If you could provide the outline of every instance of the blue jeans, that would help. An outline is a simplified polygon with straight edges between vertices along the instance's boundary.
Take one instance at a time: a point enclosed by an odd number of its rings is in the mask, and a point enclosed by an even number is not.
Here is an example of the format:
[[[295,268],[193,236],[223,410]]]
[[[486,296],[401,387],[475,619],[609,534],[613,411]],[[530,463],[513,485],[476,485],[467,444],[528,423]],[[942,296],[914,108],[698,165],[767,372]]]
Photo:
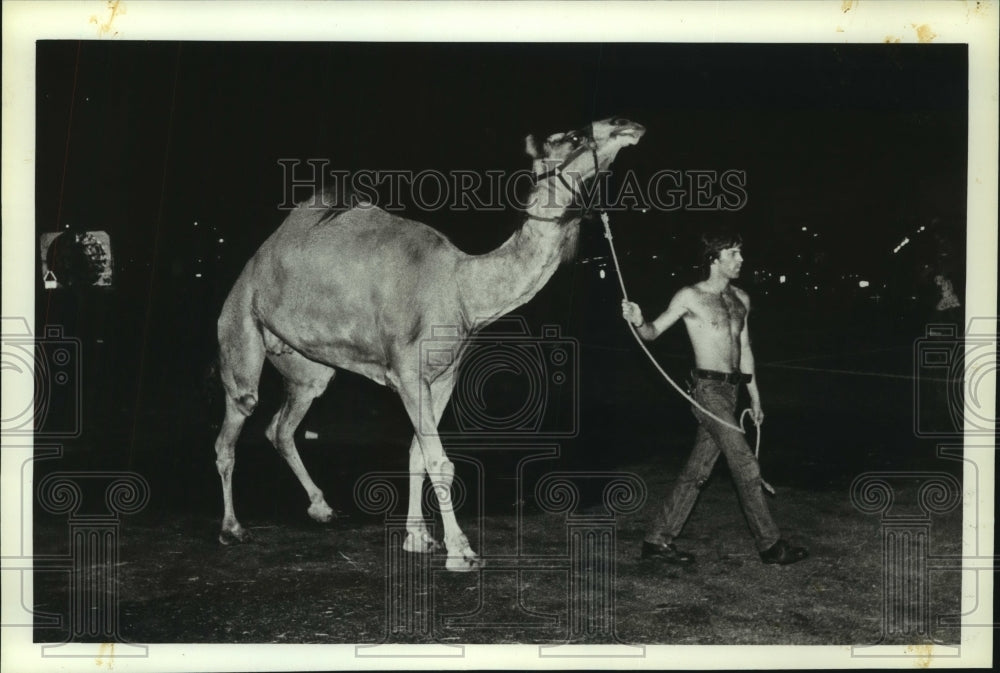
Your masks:
[[[759,552],[768,549],[779,539],[780,533],[770,514],[762,492],[759,465],[743,434],[721,424],[693,406],[693,412],[699,422],[694,448],[669,497],[665,499],[645,539],[653,543],[669,543],[679,535],[692,510],[702,485],[707,481],[720,452],[725,456],[735,485],[744,514]],[[717,416],[734,425],[738,425],[735,418],[738,384],[695,378],[692,396],[697,402]]]

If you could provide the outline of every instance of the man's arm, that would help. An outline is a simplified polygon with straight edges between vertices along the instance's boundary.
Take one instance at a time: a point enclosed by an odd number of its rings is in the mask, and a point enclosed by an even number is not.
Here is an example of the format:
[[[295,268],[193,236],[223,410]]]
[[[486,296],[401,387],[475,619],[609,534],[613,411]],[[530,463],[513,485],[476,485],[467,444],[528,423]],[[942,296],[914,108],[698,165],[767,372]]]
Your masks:
[[[744,303],[747,312],[740,336],[741,355],[740,360],[740,371],[753,377],[747,386],[751,402],[752,413],[754,420],[759,426],[763,421],[763,415],[755,367],[755,362],[749,335],[749,327],[750,299],[746,293],[741,291],[738,295],[740,299]]]
[[[673,297],[666,310],[662,313],[651,323],[646,322],[638,305],[632,302],[623,301],[623,317],[632,323],[640,337],[645,341],[652,341],[674,324],[687,313],[692,290],[688,286],[678,291]]]

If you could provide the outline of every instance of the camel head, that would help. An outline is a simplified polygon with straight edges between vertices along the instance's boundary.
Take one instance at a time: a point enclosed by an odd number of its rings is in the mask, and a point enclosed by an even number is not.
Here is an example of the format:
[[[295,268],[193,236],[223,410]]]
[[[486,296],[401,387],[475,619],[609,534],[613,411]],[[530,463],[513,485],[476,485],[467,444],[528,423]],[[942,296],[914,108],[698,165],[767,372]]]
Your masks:
[[[526,152],[533,160],[533,165],[536,175],[544,175],[557,167],[561,173],[568,173],[586,180],[595,176],[595,158],[597,171],[608,167],[623,147],[636,144],[646,131],[644,126],[626,119],[615,117],[594,122],[581,129],[551,134],[540,147],[534,137],[530,135],[526,138]]]
[[[600,171],[607,169],[623,147],[636,144],[646,131],[642,125],[626,119],[616,117],[593,122],[581,129],[551,134],[540,146],[531,134],[526,139],[526,152],[532,158],[537,190],[548,192],[544,210],[551,211],[551,206],[568,207],[579,192],[580,183],[590,180]],[[541,216],[541,211],[532,214]]]

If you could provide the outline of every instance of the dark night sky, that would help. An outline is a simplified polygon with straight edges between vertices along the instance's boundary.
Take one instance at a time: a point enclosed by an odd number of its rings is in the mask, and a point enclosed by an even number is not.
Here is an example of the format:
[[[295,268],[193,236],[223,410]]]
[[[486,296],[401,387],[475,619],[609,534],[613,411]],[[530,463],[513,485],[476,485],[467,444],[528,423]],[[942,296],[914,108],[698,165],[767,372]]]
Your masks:
[[[223,401],[212,370],[218,312],[241,267],[284,217],[281,159],[325,159],[336,169],[520,170],[530,165],[523,152],[525,134],[542,136],[620,113],[648,127],[640,144],[622,151],[612,167],[616,177],[631,171],[641,179],[663,169],[745,170],[748,204],[737,211],[620,212],[611,218],[631,297],[653,316],[692,273],[696,234],[709,224],[727,223],[741,230],[747,259],[740,282],[754,295],[759,362],[838,350],[850,336],[859,352],[889,343],[902,347],[903,361],[887,366],[894,377],[911,370],[909,350],[938,299],[931,278],[948,247],[957,279],[964,269],[968,110],[967,47],[963,44],[911,45],[212,43],[38,41],[37,45],[36,224],[39,234],[72,226],[109,231],[115,256],[113,289],[47,292],[36,279],[36,326],[57,324],[83,343],[84,444],[111,464],[140,465],[216,508],[211,446]],[[578,264],[566,265],[531,302],[517,310],[533,333],[552,323],[580,345],[580,418],[603,419],[585,427],[572,450],[589,469],[615,458],[600,448],[610,440],[640,452],[664,417],[662,381],[651,374],[621,323],[617,284],[594,269],[609,252],[598,223],[584,223]],[[413,433],[394,393],[346,374],[338,377],[340,393],[317,402],[308,422],[346,446],[379,446],[393,466]],[[422,212],[411,204],[407,214],[441,229],[468,253],[498,246],[518,221],[516,213]],[[280,402],[277,375],[267,368],[261,384],[262,410],[245,430],[250,442],[263,440],[263,425]],[[677,376],[690,350],[680,330],[657,340],[655,351]],[[672,423],[691,423],[689,410],[674,403]],[[864,371],[884,366],[853,357],[847,366]],[[517,390],[498,389],[499,401],[518,400]],[[909,412],[909,397],[895,396],[889,403]],[[905,235],[913,242],[896,256],[891,251]],[[850,273],[873,281],[864,292]]]
[[[281,159],[325,159],[336,169],[520,170],[530,165],[523,152],[526,133],[542,136],[620,113],[645,125],[649,131],[638,145],[621,152],[613,167],[616,177],[632,170],[641,180],[662,169],[746,170],[747,206],[731,212],[620,212],[612,217],[630,295],[653,313],[691,276],[695,235],[706,225],[725,222],[741,230],[747,259],[741,281],[755,296],[758,321],[774,333],[785,319],[802,324],[810,305],[844,326],[932,308],[936,291],[923,265],[941,265],[941,241],[949,242],[956,273],[964,269],[968,53],[965,45],[900,45],[209,43],[40,41],[37,46],[36,225],[40,234],[71,226],[109,231],[115,258],[113,290],[96,292],[46,292],[37,279],[36,325],[61,324],[84,344],[88,428],[110,446],[153,446],[158,440],[207,446],[211,439],[175,436],[184,419],[201,428],[217,421],[217,411],[196,398],[217,349],[214,326],[222,303],[244,263],[284,217]],[[613,279],[598,280],[592,258],[609,254],[599,224],[584,225],[578,264],[569,266],[520,311],[531,329],[555,322],[602,358],[611,347],[625,354],[607,367],[633,367]],[[467,252],[484,252],[504,240],[518,220],[517,214],[410,210],[407,214],[439,228]],[[680,332],[660,344],[661,349],[685,348]],[[585,358],[583,365],[594,380],[601,380],[599,364]],[[870,290],[859,291],[854,272],[874,281]],[[890,252],[905,235],[913,241],[899,256]],[[405,417],[397,413],[398,435],[408,441]],[[364,409],[378,406],[372,398],[356,397]],[[777,287],[778,273],[789,273],[789,284]]]
[[[660,169],[746,169],[748,205],[739,212],[620,214],[615,223],[626,230],[621,245],[656,249],[669,245],[669,234],[723,219],[741,229],[757,265],[778,267],[801,244],[801,225],[822,236],[816,245],[849,270],[885,264],[885,252],[918,227],[937,218],[964,232],[967,114],[966,46],[960,45],[338,44],[254,43],[40,42],[38,50],[37,227],[46,232],[68,222],[111,232],[119,260],[147,257],[158,240],[160,256],[184,254],[193,221],[211,224],[232,242],[225,256],[239,266],[282,218],[275,206],[282,200],[281,158],[329,158],[331,168],[519,169],[527,167],[522,138],[528,132],[546,134],[619,113],[647,125],[649,132],[640,145],[621,154],[614,168],[648,175]],[[506,237],[511,217],[436,213],[421,218],[445,230],[462,248],[479,252]]]

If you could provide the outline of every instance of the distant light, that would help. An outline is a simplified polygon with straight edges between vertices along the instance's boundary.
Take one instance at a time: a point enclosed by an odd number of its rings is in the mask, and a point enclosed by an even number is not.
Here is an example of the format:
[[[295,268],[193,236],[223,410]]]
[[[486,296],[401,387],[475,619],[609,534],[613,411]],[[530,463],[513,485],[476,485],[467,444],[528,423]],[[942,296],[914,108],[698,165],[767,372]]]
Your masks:
[[[918,230],[918,232],[922,232],[925,231],[926,227],[922,225]]]
[[[199,223],[196,221],[194,221],[193,224],[193,226],[198,226]]]
[[[869,281],[865,280],[860,280],[858,284],[860,288],[865,288],[869,287]]]
[[[603,268],[599,270],[599,275],[601,279],[605,279],[606,275],[605,271]]]
[[[67,229],[71,226],[68,224],[69,223],[65,224],[65,228],[67,228]]]
[[[814,290],[818,290],[818,286],[814,286],[813,288]]]
[[[224,239],[223,238],[219,238],[217,242],[221,244],[224,243]]]
[[[652,254],[652,259],[655,260],[659,257],[655,254],[653,256]]]
[[[804,226],[800,229],[803,231],[807,231],[809,229],[805,226]]]
[[[813,237],[818,237],[819,234],[817,233],[813,233]]]
[[[910,242],[908,238],[909,237],[904,237],[904,238],[893,250],[893,254],[899,253],[898,252],[898,251]]]
[[[647,208],[645,208],[640,211],[644,214],[647,213],[649,209]]]
[[[196,273],[195,276],[195,278],[201,278],[202,276],[202,274],[200,273]]]
[[[780,284],[784,284],[786,281],[786,275],[780,275],[779,278],[779,282]]]

